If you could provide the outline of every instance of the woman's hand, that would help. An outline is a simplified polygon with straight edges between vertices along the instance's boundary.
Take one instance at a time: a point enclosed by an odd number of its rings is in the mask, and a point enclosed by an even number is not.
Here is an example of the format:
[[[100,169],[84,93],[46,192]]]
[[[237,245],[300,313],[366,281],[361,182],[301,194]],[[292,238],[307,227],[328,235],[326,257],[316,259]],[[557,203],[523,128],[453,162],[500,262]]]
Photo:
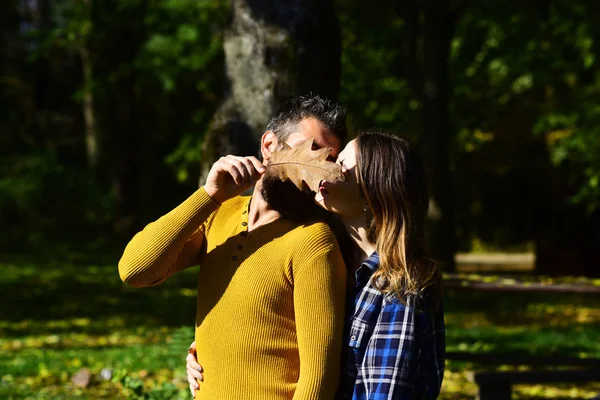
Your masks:
[[[187,376],[190,390],[194,399],[196,392],[199,388],[198,380],[203,382],[202,366],[197,362],[196,353],[196,346],[194,340],[191,344],[187,352],[186,363]]]

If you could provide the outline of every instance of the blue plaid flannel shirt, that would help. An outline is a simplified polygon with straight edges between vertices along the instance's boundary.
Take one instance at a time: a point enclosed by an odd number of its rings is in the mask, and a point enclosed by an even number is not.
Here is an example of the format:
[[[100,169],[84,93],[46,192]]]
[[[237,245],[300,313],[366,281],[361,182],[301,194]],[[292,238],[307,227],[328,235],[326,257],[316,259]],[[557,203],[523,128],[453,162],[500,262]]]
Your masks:
[[[349,320],[347,321],[345,341],[348,345],[341,386],[340,398],[356,400],[434,399],[438,397],[443,377],[445,356],[445,328],[442,308],[433,313],[414,310],[416,297],[409,297],[406,305],[393,296],[384,294],[376,289],[370,278],[379,266],[379,256],[374,252],[356,272],[356,295],[354,299],[354,307],[349,308]]]

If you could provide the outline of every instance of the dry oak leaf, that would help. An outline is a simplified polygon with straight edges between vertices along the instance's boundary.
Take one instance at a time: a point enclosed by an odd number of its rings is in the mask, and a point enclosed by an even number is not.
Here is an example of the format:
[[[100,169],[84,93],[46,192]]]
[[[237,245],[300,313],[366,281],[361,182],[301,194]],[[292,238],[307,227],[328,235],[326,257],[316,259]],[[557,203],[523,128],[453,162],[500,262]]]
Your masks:
[[[333,182],[340,181],[344,181],[344,177],[341,166],[335,163],[326,160],[332,149],[330,148],[324,148],[312,151],[313,139],[306,141],[294,148],[282,142],[280,148],[272,153],[267,168],[272,169],[275,174],[284,182],[287,178],[297,187],[302,191],[302,182],[304,181],[312,191],[317,192],[321,181]]]

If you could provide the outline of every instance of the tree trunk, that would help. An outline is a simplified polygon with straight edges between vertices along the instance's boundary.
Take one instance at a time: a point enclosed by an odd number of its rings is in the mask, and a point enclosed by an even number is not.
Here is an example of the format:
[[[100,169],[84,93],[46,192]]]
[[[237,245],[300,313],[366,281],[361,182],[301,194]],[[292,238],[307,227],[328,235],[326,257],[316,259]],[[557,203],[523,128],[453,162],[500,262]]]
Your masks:
[[[95,118],[94,107],[93,84],[93,63],[90,49],[88,47],[88,38],[89,34],[81,37],[81,44],[78,50],[81,61],[83,84],[83,112],[85,131],[85,141],[87,161],[90,169],[95,169],[98,163],[98,133]],[[92,0],[82,0],[87,9],[85,19],[91,19],[92,6],[94,5]]]
[[[92,86],[93,76],[92,63],[89,51],[87,48],[81,48],[80,53],[82,68],[84,94],[83,97],[83,112],[85,127],[85,140],[88,165],[92,170],[96,168],[98,161],[98,141],[94,110],[94,106]]]
[[[115,191],[117,196],[117,216],[116,231],[125,237],[130,236],[139,229],[140,185],[140,135],[138,123],[138,100],[136,96],[135,83],[136,79],[135,72],[131,74],[116,82],[114,90],[116,106],[116,114],[119,127],[116,132],[119,138],[117,153],[117,168],[114,180]]]
[[[600,225],[600,212],[588,213],[584,205],[573,205],[564,200],[569,198],[570,194],[565,188],[554,189],[553,193],[545,198],[539,205],[540,210],[535,234],[536,252],[536,259],[535,272],[539,275],[562,275],[600,277],[600,269],[597,264],[600,257],[600,233],[598,229]],[[554,174],[553,179],[561,179]]]
[[[34,62],[35,78],[33,84],[34,94],[35,124],[41,139],[43,142],[48,140],[48,136],[49,114],[48,110],[52,101],[53,94],[51,92],[52,71],[50,60],[46,57],[40,57]],[[26,10],[30,15],[32,19],[34,29],[37,29],[41,37],[45,37],[49,35],[52,27],[51,14],[51,5],[49,0],[37,0],[24,6],[30,9]],[[36,46],[41,46],[41,43],[36,43]]]
[[[111,181],[117,196],[115,231],[124,238],[128,238],[140,229],[141,189],[141,159],[143,155],[143,140],[151,140],[142,134],[142,123],[146,117],[141,110],[144,99],[140,92],[139,72],[134,66],[134,61],[145,39],[145,28],[144,19],[146,15],[147,1],[142,1],[134,7],[130,7],[120,10],[117,0],[92,2],[92,17],[96,28],[105,35],[100,45],[95,51],[103,56],[96,59],[94,66],[97,73],[105,79],[102,93],[105,93],[102,106],[103,114],[103,145],[107,146],[102,162],[110,166]]]
[[[228,85],[225,99],[215,114],[204,143],[203,152],[201,184],[213,161],[225,154],[257,155],[259,146],[259,140],[270,117],[281,103],[291,96],[311,92],[336,100],[339,91],[341,46],[339,28],[332,0],[292,0],[284,3],[274,0],[232,0],[230,24],[224,38],[225,63]]]
[[[429,172],[428,177],[430,188],[430,208],[428,229],[430,246],[436,255],[442,262],[447,273],[455,270],[454,255],[456,251],[455,210],[455,196],[450,161],[451,133],[450,129],[448,105],[449,82],[448,78],[449,70],[448,60],[456,19],[455,13],[450,9],[449,0],[430,0],[425,9],[424,36],[424,49],[422,103],[422,130],[421,143],[424,159]]]
[[[434,257],[442,261],[445,270],[450,272],[455,270],[454,255],[456,251],[455,212],[454,190],[450,162],[451,129],[449,121],[448,100],[450,86],[448,60],[458,12],[450,6],[449,0],[429,0],[421,3],[416,0],[402,0],[397,3],[399,13],[405,21],[399,63],[400,73],[404,75],[421,106],[421,122],[422,130],[419,144],[426,168],[430,195],[430,203],[427,228],[427,243]]]

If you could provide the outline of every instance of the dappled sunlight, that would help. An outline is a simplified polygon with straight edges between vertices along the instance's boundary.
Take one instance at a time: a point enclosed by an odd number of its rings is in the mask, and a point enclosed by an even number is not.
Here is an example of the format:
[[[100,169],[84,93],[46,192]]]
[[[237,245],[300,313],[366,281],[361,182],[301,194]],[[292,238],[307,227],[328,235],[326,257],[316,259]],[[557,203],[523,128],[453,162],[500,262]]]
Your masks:
[[[41,348],[48,349],[53,348],[82,347],[122,346],[126,345],[148,343],[156,343],[164,340],[164,336],[169,330],[165,327],[161,329],[139,329],[131,331],[116,331],[109,335],[98,336],[85,333],[71,333],[59,335],[54,334],[48,335],[43,335],[29,336],[17,339],[4,339],[0,340],[0,350],[5,351],[15,351],[32,348]]]
[[[559,284],[579,284],[596,286],[600,286],[600,279],[583,277],[584,276],[546,276],[527,274],[521,274],[517,276],[512,276],[492,274],[464,273],[458,273],[454,274],[443,274],[445,279],[454,278],[460,278],[465,286],[470,282],[497,283],[507,285],[513,285],[520,282],[527,284],[528,283],[533,283],[546,285]]]
[[[190,400],[185,373],[186,350],[194,338],[197,304],[204,306],[217,321],[220,309],[249,304],[224,292],[232,285],[244,289],[244,278],[218,287],[217,308],[198,299],[198,266],[181,271],[155,287],[135,288],[122,283],[117,265],[132,237],[186,200],[188,213],[166,217],[167,233],[121,266],[132,266],[134,279],[148,274],[147,284],[159,282],[162,277],[143,270],[151,265],[183,266],[198,261],[200,226],[219,227],[199,217],[198,187],[219,181],[212,200],[219,200],[224,181],[247,181],[245,171],[233,165],[215,181],[209,171],[221,156],[259,155],[266,165],[278,156],[273,146],[290,141],[289,135],[314,136],[314,150],[331,145],[331,159],[349,140],[377,130],[412,141],[417,152],[403,150],[386,157],[383,141],[373,152],[357,147],[356,175],[362,186],[357,200],[338,193],[339,201],[361,200],[363,217],[341,211],[342,226],[331,225],[353,278],[351,260],[366,250],[354,251],[342,229],[377,232],[390,226],[406,240],[374,243],[376,248],[395,247],[402,252],[402,280],[419,282],[421,261],[427,257],[442,270],[448,358],[441,399],[474,400],[478,389],[473,377],[479,372],[564,368],[564,364],[596,369],[600,362],[600,71],[600,3],[592,1],[372,1],[354,0],[285,1],[134,0],[0,0],[0,210],[0,399],[85,399]],[[599,385],[514,385],[513,399],[568,399],[600,396]],[[278,174],[315,189],[335,203],[335,193],[312,174]],[[263,221],[260,202],[253,202],[250,223]],[[376,197],[390,199],[388,187],[394,192],[380,219]],[[226,253],[230,272],[244,259]],[[267,199],[269,215],[275,215],[277,193]],[[533,373],[499,378],[526,381]],[[234,309],[231,327],[243,326]],[[400,215],[402,220],[393,227],[388,218]],[[243,254],[253,253],[252,247],[238,245]],[[297,203],[292,211],[311,211]],[[279,110],[288,99],[304,95]],[[264,257],[264,272],[269,270],[269,257]]]
[[[512,398],[515,400],[536,399],[574,399],[591,398],[600,394],[600,383],[572,385],[566,384],[544,385],[514,385],[513,392]],[[472,375],[473,365],[463,365],[451,362],[447,362],[442,391],[439,399],[448,400],[461,400],[474,399],[477,393],[477,386],[473,380]],[[500,366],[497,370],[514,370],[514,367],[506,366]],[[525,369],[521,366],[520,370]]]
[[[0,399],[19,392],[19,398],[37,395],[41,398],[130,398],[140,387],[146,392],[166,390],[177,394],[166,398],[187,395],[184,364],[185,351],[193,339],[197,272],[192,269],[179,274],[157,288],[137,289],[128,287],[120,281],[116,265],[94,266],[52,263],[48,265],[20,263],[2,264],[3,272],[0,276],[0,289],[9,306],[4,309],[0,319]],[[74,386],[70,379],[82,368],[88,368],[92,374],[89,386],[83,389]],[[111,371],[112,379],[104,380],[101,376],[102,370]]]
[[[0,287],[10,305],[0,321],[0,398],[21,392],[24,397],[38,395],[42,398],[66,397],[75,398],[129,398],[132,393],[161,393],[162,398],[188,398],[185,376],[185,350],[193,339],[196,293],[196,270],[192,269],[175,276],[159,287],[140,289],[126,287],[119,279],[115,266],[53,265],[36,268],[30,264],[6,264],[0,280]],[[488,353],[600,357],[600,299],[582,295],[513,294],[459,291],[450,289],[445,291],[445,306],[448,350],[481,354]],[[526,366],[494,366],[449,360],[444,380],[442,399],[473,399],[478,390],[471,376],[474,371],[528,369]],[[575,389],[566,385],[515,386],[514,399],[585,397],[600,391],[595,385],[580,385]],[[84,388],[75,387],[71,380],[75,374],[87,367],[91,375],[89,385]],[[110,379],[103,379],[102,371],[110,371]],[[490,279],[472,274],[470,279]],[[503,278],[502,283],[509,284],[513,281]]]
[[[513,388],[513,399],[543,399],[547,398],[560,399],[575,399],[592,398],[596,396],[600,393],[600,383],[593,383],[574,387],[571,385],[566,384],[548,385],[515,385]]]
[[[481,354],[489,353],[500,354],[587,357],[600,357],[600,343],[597,339],[600,335],[600,301],[598,297],[574,294],[514,293],[472,292],[448,290],[446,296],[447,350]],[[529,370],[530,366],[495,365],[448,361],[441,399],[473,399],[478,388],[471,377],[474,371],[502,371]],[[600,393],[600,384],[558,384],[554,385],[516,385],[513,389],[513,399],[533,399],[552,398],[557,399],[588,398]],[[579,278],[564,278],[556,279],[542,278],[539,282],[554,283],[574,282],[588,284],[598,282]],[[469,278],[497,282],[497,277],[473,276]],[[503,284],[512,284],[513,280],[509,278],[502,278]],[[529,276],[525,281],[538,282]]]

